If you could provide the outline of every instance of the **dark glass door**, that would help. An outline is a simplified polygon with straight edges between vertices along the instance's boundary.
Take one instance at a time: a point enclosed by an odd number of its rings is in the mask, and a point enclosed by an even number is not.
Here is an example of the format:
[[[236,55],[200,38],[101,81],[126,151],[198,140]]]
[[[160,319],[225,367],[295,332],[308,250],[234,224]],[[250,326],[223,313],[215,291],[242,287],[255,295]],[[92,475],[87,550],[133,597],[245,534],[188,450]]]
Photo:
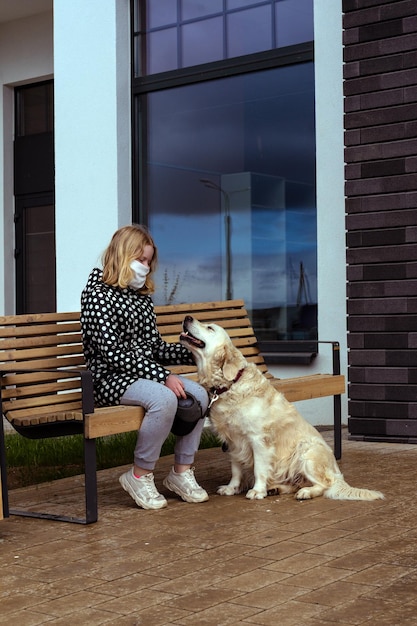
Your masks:
[[[41,196],[20,198],[16,200],[16,211],[15,215],[16,229],[16,246],[15,250],[16,266],[16,282],[19,287],[16,291],[16,313],[30,313],[51,312],[56,310],[56,279],[55,246],[55,211],[52,193]]]
[[[15,232],[16,288],[16,310],[17,314],[51,312],[56,311],[55,217],[54,194],[54,148],[53,125],[53,81],[48,81],[15,88],[15,111],[16,123],[14,149]]]

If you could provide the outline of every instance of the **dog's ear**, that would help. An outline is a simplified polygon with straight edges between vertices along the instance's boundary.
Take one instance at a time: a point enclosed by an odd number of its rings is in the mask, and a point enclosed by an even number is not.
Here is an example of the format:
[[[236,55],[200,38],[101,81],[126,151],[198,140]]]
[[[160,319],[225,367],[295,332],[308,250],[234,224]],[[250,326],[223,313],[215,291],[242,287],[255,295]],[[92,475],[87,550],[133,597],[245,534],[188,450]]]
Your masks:
[[[233,381],[236,377],[240,369],[241,364],[239,359],[233,346],[226,345],[224,351],[224,360],[222,370],[225,379],[229,381]]]

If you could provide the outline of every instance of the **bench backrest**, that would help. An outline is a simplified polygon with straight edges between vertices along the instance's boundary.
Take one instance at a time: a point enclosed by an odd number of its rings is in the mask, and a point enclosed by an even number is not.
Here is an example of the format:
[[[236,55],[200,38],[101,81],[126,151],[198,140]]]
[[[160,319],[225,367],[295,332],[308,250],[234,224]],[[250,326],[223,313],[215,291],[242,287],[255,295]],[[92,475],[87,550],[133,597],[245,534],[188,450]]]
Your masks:
[[[80,312],[66,313],[31,314],[0,317],[0,357],[1,387],[3,411],[9,421],[16,426],[25,426],[31,423],[50,422],[60,419],[82,419],[80,379],[74,370],[85,368],[81,339]],[[190,314],[205,323],[217,323],[227,330],[233,342],[249,360],[255,362],[266,375],[270,375],[256,345],[256,338],[242,300],[161,306],[156,307],[159,332],[167,342],[177,342],[185,315]],[[171,371],[195,377],[197,368],[190,366],[172,366]],[[55,373],[56,368],[60,368],[59,374]]]

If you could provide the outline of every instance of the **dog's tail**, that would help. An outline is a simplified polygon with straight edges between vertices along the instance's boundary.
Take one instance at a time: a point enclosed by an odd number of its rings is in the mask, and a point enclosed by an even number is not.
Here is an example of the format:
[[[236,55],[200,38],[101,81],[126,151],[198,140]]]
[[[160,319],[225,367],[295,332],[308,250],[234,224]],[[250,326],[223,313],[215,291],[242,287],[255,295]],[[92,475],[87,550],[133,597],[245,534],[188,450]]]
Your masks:
[[[332,486],[324,492],[324,496],[331,499],[348,500],[358,500],[371,501],[380,499],[384,499],[384,495],[381,492],[373,490],[352,487],[341,477],[336,479]]]

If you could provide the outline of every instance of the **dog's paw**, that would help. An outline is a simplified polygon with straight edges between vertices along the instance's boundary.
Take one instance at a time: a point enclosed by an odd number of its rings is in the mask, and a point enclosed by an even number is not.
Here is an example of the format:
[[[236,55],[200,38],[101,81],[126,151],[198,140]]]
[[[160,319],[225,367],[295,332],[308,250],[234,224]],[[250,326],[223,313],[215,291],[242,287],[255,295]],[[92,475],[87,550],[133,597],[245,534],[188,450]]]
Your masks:
[[[246,498],[253,500],[254,499],[262,499],[266,497],[267,495],[267,491],[265,490],[260,491],[254,489],[250,489],[246,494]]]
[[[235,487],[232,485],[223,485],[219,487],[218,486],[217,492],[219,495],[223,495],[230,496],[235,495],[239,493],[239,487]]]
[[[296,494],[295,496],[297,500],[307,500],[312,498],[312,496],[311,491],[309,487],[304,487],[306,488],[301,488]]]

